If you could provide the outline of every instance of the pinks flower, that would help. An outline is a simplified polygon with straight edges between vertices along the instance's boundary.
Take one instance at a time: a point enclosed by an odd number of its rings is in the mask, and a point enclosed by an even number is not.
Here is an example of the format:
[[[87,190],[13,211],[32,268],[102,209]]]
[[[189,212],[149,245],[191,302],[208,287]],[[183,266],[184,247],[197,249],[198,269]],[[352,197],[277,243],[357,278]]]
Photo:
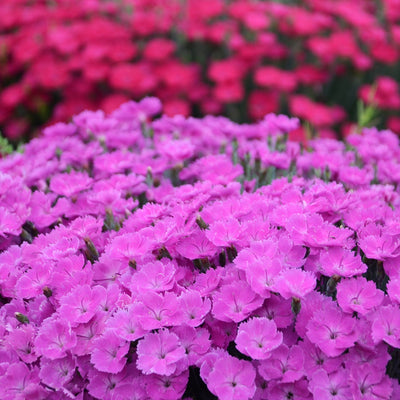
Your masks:
[[[137,360],[137,367],[145,374],[150,374],[154,373],[168,376],[174,374],[177,368],[177,362],[185,357],[185,351],[181,344],[177,335],[168,331],[168,330],[163,329],[155,333],[148,333],[139,342],[137,348],[138,359]]]
[[[161,292],[169,290],[174,286],[176,269],[174,263],[167,261],[168,262],[162,261],[156,261],[151,263],[147,263],[142,266],[138,272],[133,275],[131,281],[132,289],[137,290],[149,290],[157,292]]]
[[[94,290],[88,285],[76,286],[71,292],[70,292],[61,298],[59,312],[62,317],[70,322],[72,327],[82,323],[86,323],[93,317],[101,302],[103,293],[98,290]]]
[[[342,368],[328,375],[328,374],[324,369],[320,369],[313,374],[310,381],[309,388],[312,393],[316,399],[331,400],[346,400],[352,398],[352,393],[348,381],[348,377],[349,373]]]
[[[313,273],[301,270],[302,269],[287,269],[282,271],[275,283],[273,287],[275,291],[279,293],[283,298],[288,299],[293,297],[299,299],[303,298],[315,288],[316,283],[316,279]]]
[[[53,360],[49,360],[43,357],[41,360],[39,376],[45,384],[55,389],[61,389],[66,383],[70,381],[72,377],[75,372],[76,366],[75,362],[71,356],[66,357],[61,359]]]
[[[211,303],[210,299],[206,298],[202,298],[199,292],[192,290],[187,290],[182,293],[178,299],[180,307],[182,311],[183,315],[182,319],[184,324],[192,327],[196,327],[202,324],[206,316],[209,312],[211,308]]]
[[[126,341],[117,336],[113,331],[107,330],[93,342],[93,348],[91,356],[91,361],[96,369],[102,372],[117,373],[123,369],[126,363],[126,359],[125,357],[129,350],[129,342]]]
[[[120,309],[113,314],[111,318],[107,322],[107,328],[113,331],[114,333],[127,341],[133,342],[142,337],[147,332],[140,325],[137,317],[135,311],[135,307],[132,303],[125,309]]]
[[[216,319],[227,322],[233,321],[237,323],[247,318],[251,313],[262,305],[263,299],[252,291],[246,282],[238,281],[230,284],[222,286],[219,291],[214,294],[213,299],[213,303],[212,314]]]
[[[177,243],[176,247],[176,251],[182,256],[187,258],[191,260],[202,258],[213,257],[217,251],[218,247],[208,240],[204,232],[199,230],[188,236],[183,238]]]
[[[55,193],[70,198],[76,196],[80,192],[89,188],[92,183],[92,179],[85,173],[81,172],[72,171],[67,174],[58,174],[53,176],[50,183],[50,189]]]
[[[390,305],[380,307],[378,311],[374,314],[372,326],[372,338],[375,344],[383,341],[394,347],[399,348],[400,346],[400,309],[396,306]]]
[[[0,207],[0,236],[4,236],[7,234],[19,235],[21,231],[21,227],[24,221],[21,221],[21,219],[18,215],[11,212],[5,207]]]
[[[7,365],[5,372],[0,378],[0,397],[5,400],[22,400],[26,399],[39,400],[45,398],[47,394],[44,388],[40,384],[39,371],[37,367],[29,368],[24,362],[18,362]]]
[[[241,234],[241,226],[238,220],[234,218],[230,218],[224,221],[217,221],[211,224],[209,228],[205,233],[207,238],[216,246],[223,247],[229,247],[237,243]]]
[[[274,350],[268,360],[262,360],[259,365],[258,371],[261,376],[268,381],[274,379],[278,379],[283,383],[296,382],[304,376],[304,353],[300,346],[296,345],[289,348],[287,345],[283,344]]]
[[[355,326],[356,321],[351,317],[341,311],[339,307],[333,305],[324,309],[316,310],[307,325],[307,336],[310,341],[315,344],[326,354],[331,357],[336,357],[355,344],[358,336]]]
[[[256,389],[255,383],[256,371],[249,361],[239,360],[225,353],[223,357],[218,358],[215,362],[212,370],[209,374],[206,381],[207,385],[211,392],[215,394],[221,400],[243,400],[252,398]]]
[[[271,355],[271,351],[275,349],[282,344],[283,334],[277,330],[275,322],[266,318],[253,318],[248,321],[240,324],[238,333],[235,342],[238,350],[244,354],[254,359],[261,360],[268,359]]]
[[[70,324],[66,320],[60,319],[56,319],[56,317],[52,317],[46,319],[41,326],[34,342],[34,349],[36,354],[44,356],[51,360],[59,359],[65,357],[68,351],[72,349],[77,344],[77,338],[75,333],[71,328]]]
[[[324,275],[329,276],[336,275],[340,277],[350,277],[363,274],[367,271],[367,265],[362,262],[360,255],[356,255],[350,250],[334,246],[320,252],[320,263],[321,271]]]
[[[343,279],[337,286],[337,300],[342,310],[349,313],[356,312],[362,315],[365,315],[374,308],[378,306],[382,303],[384,297],[384,293],[376,288],[376,284],[371,281],[367,281],[363,276],[351,279]]]
[[[28,325],[23,325],[16,329],[10,332],[8,336],[5,338],[5,342],[6,348],[10,348],[10,350],[15,351],[22,361],[26,363],[32,363],[37,360],[38,356],[34,351],[33,342],[36,332],[35,328],[30,324]]]
[[[189,377],[189,371],[187,370],[177,375],[160,376],[155,374],[146,376],[142,378],[140,382],[144,382],[146,386],[147,397],[142,397],[137,399],[146,398],[164,400],[173,400],[182,397],[186,389]],[[116,398],[115,400],[121,400]]]

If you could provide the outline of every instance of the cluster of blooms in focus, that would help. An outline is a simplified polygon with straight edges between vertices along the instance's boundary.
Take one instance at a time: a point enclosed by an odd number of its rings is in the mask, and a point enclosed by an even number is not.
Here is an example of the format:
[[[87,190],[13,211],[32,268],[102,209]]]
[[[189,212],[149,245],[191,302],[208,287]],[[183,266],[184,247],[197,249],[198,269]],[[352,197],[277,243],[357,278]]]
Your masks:
[[[281,400],[327,399],[332,400],[394,400],[400,397],[398,360],[400,355],[400,191],[400,145],[395,133],[365,128],[361,135],[350,135],[346,143],[330,139],[315,139],[307,147],[287,140],[288,133],[298,127],[298,120],[271,113],[257,124],[239,125],[223,117],[208,116],[203,119],[164,116],[152,118],[161,112],[160,100],[148,97],[138,103],[128,101],[107,117],[102,111],[86,111],[74,117],[72,123],[59,123],[47,128],[20,151],[0,160],[0,399],[59,400],[63,399],[140,400],[160,399]]]
[[[33,133],[33,128],[69,119],[73,115],[86,109],[112,111],[124,102],[148,95],[156,96],[163,101],[165,115],[199,116],[209,114],[222,114],[238,122],[258,121],[271,112],[289,113],[307,122],[324,137],[346,136],[357,119],[357,105],[360,100],[378,109],[381,124],[400,134],[400,90],[399,86],[400,28],[400,7],[397,0],[307,0],[300,2],[291,1],[215,0],[118,0],[15,0],[0,2],[0,127],[4,135],[16,141]],[[299,139],[304,138],[305,129],[293,132]]]

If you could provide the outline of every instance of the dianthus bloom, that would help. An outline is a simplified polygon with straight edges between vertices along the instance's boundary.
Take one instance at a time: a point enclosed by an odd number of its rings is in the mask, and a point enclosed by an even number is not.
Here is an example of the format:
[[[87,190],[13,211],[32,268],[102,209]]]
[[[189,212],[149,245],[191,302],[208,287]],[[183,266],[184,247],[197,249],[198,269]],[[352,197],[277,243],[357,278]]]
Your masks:
[[[168,331],[163,329],[155,333],[149,333],[143,337],[139,342],[137,348],[138,359],[137,360],[137,367],[145,374],[155,373],[161,375],[170,375],[174,374],[177,368],[177,362],[184,358],[185,354],[185,351],[181,344],[177,335]]]
[[[348,348],[353,347],[358,337],[355,327],[356,320],[344,313],[337,306],[334,306],[315,311],[311,319],[307,325],[307,336],[310,341],[315,344],[327,355],[331,357],[335,357],[341,354]]]
[[[262,360],[270,357],[271,351],[278,347],[282,343],[283,337],[282,333],[277,330],[275,322],[266,318],[253,318],[246,322],[240,324],[239,330],[235,340],[238,350],[254,359]]]
[[[213,393],[221,400],[241,400],[252,399],[256,389],[255,383],[256,371],[249,361],[239,360],[226,354],[225,356],[217,359],[214,364],[212,370],[208,376],[207,382],[209,390]]]

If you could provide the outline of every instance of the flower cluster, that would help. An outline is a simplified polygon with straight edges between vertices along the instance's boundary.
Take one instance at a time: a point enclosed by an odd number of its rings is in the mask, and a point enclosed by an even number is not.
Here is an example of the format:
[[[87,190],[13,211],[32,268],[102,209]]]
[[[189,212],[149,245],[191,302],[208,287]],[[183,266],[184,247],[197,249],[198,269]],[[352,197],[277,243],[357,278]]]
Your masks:
[[[101,111],[86,111],[74,117],[72,123],[52,125],[19,152],[1,159],[0,288],[0,397],[5,400],[24,399],[100,399],[104,400],[206,398],[243,399],[398,399],[400,394],[398,358],[400,351],[400,283],[399,176],[400,150],[398,139],[392,132],[366,128],[361,135],[350,135],[346,143],[328,139],[313,140],[308,149],[287,140],[287,133],[297,128],[299,121],[271,113],[255,125],[239,125],[223,117],[208,116],[203,119],[164,116],[154,119],[162,107],[156,98],[146,98],[139,103],[125,103],[108,117]]]
[[[237,121],[261,120],[269,112],[289,112],[309,123],[325,137],[333,137],[335,131],[345,134],[357,119],[357,99],[380,109],[382,118],[394,132],[400,133],[400,119],[397,115],[400,108],[400,91],[398,83],[400,48],[400,11],[396,0],[308,0],[301,2],[203,0],[199,6],[198,1],[160,0],[70,0],[46,1],[14,0],[0,4],[0,90],[0,125],[6,136],[16,141],[36,127],[48,122],[65,121],[81,110],[101,108],[108,113],[129,99],[139,99],[146,95],[154,95],[162,100],[166,115],[187,115],[224,114]],[[292,135],[301,138],[305,130],[299,130]]]

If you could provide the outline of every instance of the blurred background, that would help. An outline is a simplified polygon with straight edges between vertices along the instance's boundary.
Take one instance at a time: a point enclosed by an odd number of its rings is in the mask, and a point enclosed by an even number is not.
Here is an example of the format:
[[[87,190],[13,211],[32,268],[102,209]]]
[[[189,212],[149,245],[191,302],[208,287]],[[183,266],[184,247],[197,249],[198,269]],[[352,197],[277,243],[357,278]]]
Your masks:
[[[292,139],[303,141],[314,135],[343,139],[357,125],[387,127],[400,135],[400,0],[306,0],[300,1],[208,0],[12,0],[0,2],[0,128],[2,135],[14,142],[26,141],[47,125],[70,120],[71,116],[86,109],[103,109],[107,114],[124,102],[150,96],[161,98],[164,114],[200,117],[207,114],[224,115],[238,122],[245,123],[259,120],[269,113],[283,113],[299,117],[303,126],[292,134]]]

